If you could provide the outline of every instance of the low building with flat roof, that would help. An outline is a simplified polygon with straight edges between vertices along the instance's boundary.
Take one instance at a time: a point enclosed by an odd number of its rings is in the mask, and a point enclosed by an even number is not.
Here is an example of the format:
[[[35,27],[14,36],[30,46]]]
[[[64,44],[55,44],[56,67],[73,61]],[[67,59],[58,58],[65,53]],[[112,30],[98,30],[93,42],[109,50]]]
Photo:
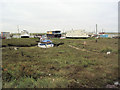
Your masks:
[[[60,38],[61,36],[61,31],[59,30],[56,30],[52,31],[47,31],[47,37],[50,38]]]
[[[1,32],[0,38],[1,37],[3,39],[9,39],[10,37],[10,32]]]

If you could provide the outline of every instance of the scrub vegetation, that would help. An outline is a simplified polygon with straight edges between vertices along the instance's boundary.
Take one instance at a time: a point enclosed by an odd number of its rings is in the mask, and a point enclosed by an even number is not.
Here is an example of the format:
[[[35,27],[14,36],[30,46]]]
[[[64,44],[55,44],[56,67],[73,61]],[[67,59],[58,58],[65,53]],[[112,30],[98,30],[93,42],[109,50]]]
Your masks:
[[[6,39],[2,40],[2,47],[14,46],[19,47],[27,47],[34,46],[38,44],[39,40],[38,38],[20,38],[16,39],[18,38],[15,38],[11,39]]]
[[[87,39],[51,39],[55,44],[64,43],[64,44],[51,48],[46,49],[40,48],[36,46],[32,47],[18,47],[16,51],[13,46],[9,46],[10,44],[16,46],[22,45],[24,46],[29,45],[27,46],[36,45],[38,40],[39,39],[17,39],[3,40],[3,45],[7,46],[2,48],[2,68],[3,88],[98,88],[100,87],[105,88],[106,84],[111,84],[118,79],[118,39],[98,39],[97,42],[94,38],[91,38]],[[107,50],[108,51],[112,52],[108,55],[106,54]],[[70,45],[76,48],[73,48],[68,45]],[[86,42],[85,46],[84,42]]]

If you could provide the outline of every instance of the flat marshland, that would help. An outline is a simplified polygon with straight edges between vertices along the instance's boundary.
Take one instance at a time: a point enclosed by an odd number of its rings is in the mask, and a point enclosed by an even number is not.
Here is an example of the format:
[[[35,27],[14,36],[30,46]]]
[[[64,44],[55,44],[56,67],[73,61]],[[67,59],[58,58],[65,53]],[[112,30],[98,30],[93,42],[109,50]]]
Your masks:
[[[37,39],[32,39],[28,38],[30,39],[13,39],[7,40],[3,39],[2,42],[2,68],[3,88],[97,88],[102,87],[102,88],[106,87],[107,84],[113,84],[114,81],[117,81],[118,77],[118,47],[118,39],[108,39],[110,38],[98,39],[97,42],[94,38],[84,39],[51,39],[56,45],[55,47],[44,49],[36,46],[39,40]],[[108,55],[106,54],[108,51],[112,52]],[[64,44],[57,46],[60,43],[64,43]],[[84,42],[86,42],[86,45],[84,45]],[[17,49],[14,48],[17,47]]]

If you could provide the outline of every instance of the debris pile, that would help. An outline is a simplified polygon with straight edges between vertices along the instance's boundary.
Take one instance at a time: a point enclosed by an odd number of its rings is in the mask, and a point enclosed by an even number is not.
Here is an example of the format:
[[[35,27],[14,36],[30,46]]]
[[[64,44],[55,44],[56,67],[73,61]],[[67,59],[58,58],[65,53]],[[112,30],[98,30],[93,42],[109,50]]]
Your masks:
[[[117,81],[116,83],[115,81],[113,85],[108,84],[106,87],[107,88],[119,88],[120,87],[120,83]]]

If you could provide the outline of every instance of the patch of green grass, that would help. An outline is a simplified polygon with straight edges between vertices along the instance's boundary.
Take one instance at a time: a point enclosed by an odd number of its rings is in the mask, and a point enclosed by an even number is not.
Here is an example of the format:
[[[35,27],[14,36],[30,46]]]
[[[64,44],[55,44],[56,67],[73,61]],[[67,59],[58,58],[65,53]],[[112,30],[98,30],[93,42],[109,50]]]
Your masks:
[[[96,63],[96,61],[94,60],[83,60],[82,62],[82,66],[87,67],[91,65],[95,65]]]
[[[15,87],[18,88],[34,88],[35,87],[34,82],[35,84],[35,80],[33,78],[27,77],[23,77],[25,78],[21,78],[20,81],[19,81],[17,86]]]
[[[51,78],[50,77],[46,78],[38,79],[36,83],[38,83],[35,85],[39,88],[54,88],[52,87],[57,88],[62,88],[60,87],[65,88],[67,86],[68,82],[66,79],[61,77],[57,78],[55,77],[54,79],[53,77]]]

